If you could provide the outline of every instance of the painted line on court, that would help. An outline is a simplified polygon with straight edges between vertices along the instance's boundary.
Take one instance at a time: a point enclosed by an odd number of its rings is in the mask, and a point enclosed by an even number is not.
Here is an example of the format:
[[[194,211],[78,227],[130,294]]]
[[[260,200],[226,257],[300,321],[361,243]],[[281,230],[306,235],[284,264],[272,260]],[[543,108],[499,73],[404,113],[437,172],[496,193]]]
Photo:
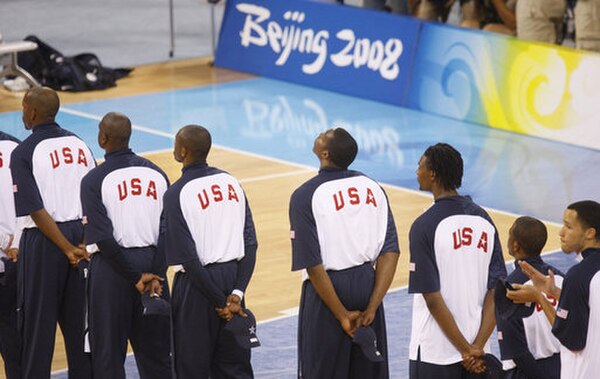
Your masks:
[[[284,160],[250,152],[216,144],[211,146],[229,151],[267,160],[273,162],[286,164],[301,168],[313,170],[316,168],[308,165],[300,164]],[[167,138],[174,140],[176,134],[161,131],[135,124],[132,124],[132,129],[150,134]],[[65,113],[93,120],[99,121],[103,118],[100,116],[63,107],[59,110]]]
[[[267,160],[272,162],[276,162],[301,168],[308,170],[316,170],[316,168],[308,165],[300,164],[282,159],[271,157],[264,155],[245,151],[220,145],[212,145],[215,147],[229,151]],[[423,197],[432,199],[432,196],[423,192],[383,182],[378,182],[383,186],[398,190]],[[170,133],[160,131],[138,125],[133,124],[132,128],[139,131],[172,139],[174,139],[175,135]],[[61,107],[60,110],[69,114],[100,121],[102,117],[96,115],[67,108]],[[522,215],[511,212],[501,210],[489,207],[483,207],[488,211],[516,218]],[[546,220],[541,220],[550,225],[560,227],[562,224]]]

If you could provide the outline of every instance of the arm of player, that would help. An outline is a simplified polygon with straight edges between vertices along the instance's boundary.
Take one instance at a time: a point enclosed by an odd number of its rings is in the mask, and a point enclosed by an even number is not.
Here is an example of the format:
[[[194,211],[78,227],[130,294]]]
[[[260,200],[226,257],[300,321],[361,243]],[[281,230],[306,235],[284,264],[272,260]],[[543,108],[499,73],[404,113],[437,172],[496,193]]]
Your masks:
[[[243,317],[247,316],[245,312],[242,309],[242,300],[243,298],[253,272],[256,260],[257,244],[245,246],[245,256],[238,263],[236,282],[234,289],[231,294],[227,296],[226,303],[229,310],[232,314],[237,314]]]
[[[16,262],[18,255],[18,249],[10,246],[14,246],[14,234],[6,234],[0,233],[0,251],[4,252],[10,261]]]
[[[529,285],[513,284],[514,290],[507,290],[506,296],[515,303],[524,303],[535,302],[540,305],[551,325],[554,325],[556,312],[552,304],[547,299],[542,292],[536,287]]]
[[[43,207],[41,209],[31,212],[31,217],[42,234],[48,238],[52,242],[62,251],[73,266],[76,266],[78,261],[81,259],[89,260],[89,256],[86,250],[83,248],[75,246],[69,242],[67,238],[61,232],[56,223]]]
[[[256,261],[256,254],[258,245],[255,228],[250,208],[246,198],[246,214],[243,234],[244,238],[244,256],[237,264],[237,274],[233,292],[228,298],[228,303],[233,302],[238,304],[241,302],[254,270]],[[232,313],[239,313],[238,309],[232,309]]]
[[[453,316],[446,304],[440,292],[436,291],[437,292],[423,293],[423,296],[430,312],[444,333],[450,341],[461,354],[463,358],[463,366],[473,367],[476,363],[476,358],[482,356],[485,352],[480,348],[469,343],[459,329]]]
[[[108,239],[96,242],[102,256],[113,269],[126,280],[134,286],[141,293],[146,291],[146,285],[153,280],[162,281],[164,279],[159,276],[154,274],[148,273],[143,274],[132,266],[123,253],[121,248],[113,237]]]
[[[557,287],[555,283],[554,272],[550,269],[548,269],[548,274],[547,276],[540,272],[531,265],[525,261],[518,261],[519,265],[523,272],[525,274],[531,279],[534,286],[540,291],[544,292],[550,296],[551,296],[559,300],[561,292],[561,288]]]
[[[226,307],[226,296],[213,281],[210,277],[207,270],[200,263],[199,258],[182,264],[185,270],[185,271],[194,286],[212,303],[215,308],[219,308],[221,309]]]
[[[307,268],[309,278],[316,292],[338,321],[345,333],[352,337],[359,324],[361,312],[357,311],[348,311],[340,300],[331,281],[322,264],[320,264]]]
[[[231,314],[238,314],[246,318],[246,315],[242,309],[242,300],[247,287],[253,273],[256,261],[257,244],[256,233],[250,208],[246,197],[246,212],[244,230],[244,257],[238,261],[236,282],[232,293],[227,298],[227,305]]]
[[[376,312],[380,305],[392,282],[396,269],[399,256],[398,252],[387,252],[380,255],[376,261],[375,282],[367,308],[363,311],[362,325],[368,326],[373,322]]]
[[[1,233],[0,234],[0,250],[5,251],[12,245],[13,238],[14,238],[13,234]]]
[[[494,309],[494,295],[495,289],[493,288],[487,290],[484,300],[482,312],[482,318],[479,330],[473,343],[477,348],[483,349],[493,330],[496,324]]]

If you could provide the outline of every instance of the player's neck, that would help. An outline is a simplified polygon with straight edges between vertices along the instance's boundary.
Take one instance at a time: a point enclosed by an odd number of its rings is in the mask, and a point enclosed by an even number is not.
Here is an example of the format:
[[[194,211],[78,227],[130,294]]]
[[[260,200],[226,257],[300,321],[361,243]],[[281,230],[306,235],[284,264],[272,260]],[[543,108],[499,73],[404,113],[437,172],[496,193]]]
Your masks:
[[[590,241],[586,241],[583,246],[583,247],[579,253],[580,253],[586,250],[587,249],[600,249],[600,242],[594,239]]]
[[[320,163],[320,169],[343,169],[340,167],[328,160],[321,160]]]
[[[198,164],[204,163],[205,164],[207,163],[206,159],[202,159],[190,158],[188,160],[187,156],[183,161],[183,168],[193,165]]]
[[[105,153],[107,155],[114,152],[122,150],[129,149],[129,146],[127,145],[109,145],[104,147]]]
[[[457,191],[455,190],[447,190],[443,188],[435,186],[433,187],[431,191],[433,195],[435,201],[446,197],[457,196],[459,195]]]

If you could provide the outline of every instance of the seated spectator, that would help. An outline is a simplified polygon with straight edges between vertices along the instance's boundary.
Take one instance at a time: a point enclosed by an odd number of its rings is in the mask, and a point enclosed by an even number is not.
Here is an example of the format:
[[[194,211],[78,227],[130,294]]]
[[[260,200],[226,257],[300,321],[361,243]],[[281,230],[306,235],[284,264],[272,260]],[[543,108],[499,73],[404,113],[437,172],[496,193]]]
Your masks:
[[[381,10],[388,10],[392,13],[401,14],[409,14],[408,0],[363,0],[363,7],[372,9]]]
[[[408,0],[408,4],[412,14],[420,19],[436,21],[442,22],[446,22],[449,14],[456,0]],[[460,0],[461,12],[463,16],[463,20],[477,20],[482,19],[480,15],[481,11],[480,0]]]
[[[576,47],[582,49],[600,52],[600,0],[578,0],[575,7],[574,13]]]
[[[464,19],[460,26],[477,29],[482,29],[486,31],[515,36],[516,34],[516,16],[515,11],[517,0],[483,0],[481,7],[481,21],[477,19]]]
[[[409,0],[410,2],[411,13],[415,16],[421,19],[435,21],[446,22],[448,15],[455,0],[451,0],[447,2],[438,0]]]
[[[518,0],[516,7],[516,15],[517,37],[528,40],[552,43],[558,43],[561,35],[560,31],[563,25],[563,20],[566,10],[566,0]]]

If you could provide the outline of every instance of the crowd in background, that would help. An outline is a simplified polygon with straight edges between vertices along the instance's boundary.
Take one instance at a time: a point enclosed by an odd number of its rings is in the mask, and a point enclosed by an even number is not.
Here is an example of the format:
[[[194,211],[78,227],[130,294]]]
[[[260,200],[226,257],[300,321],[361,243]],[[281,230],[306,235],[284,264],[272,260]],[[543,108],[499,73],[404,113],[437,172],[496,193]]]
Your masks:
[[[458,22],[461,26],[471,28],[510,35],[527,40],[559,44],[568,41],[573,41],[576,48],[592,51],[600,52],[600,0],[458,0],[460,9],[460,18]],[[362,0],[363,7],[385,11],[397,14],[412,15],[421,19],[442,22],[447,22],[450,13],[457,0]]]

